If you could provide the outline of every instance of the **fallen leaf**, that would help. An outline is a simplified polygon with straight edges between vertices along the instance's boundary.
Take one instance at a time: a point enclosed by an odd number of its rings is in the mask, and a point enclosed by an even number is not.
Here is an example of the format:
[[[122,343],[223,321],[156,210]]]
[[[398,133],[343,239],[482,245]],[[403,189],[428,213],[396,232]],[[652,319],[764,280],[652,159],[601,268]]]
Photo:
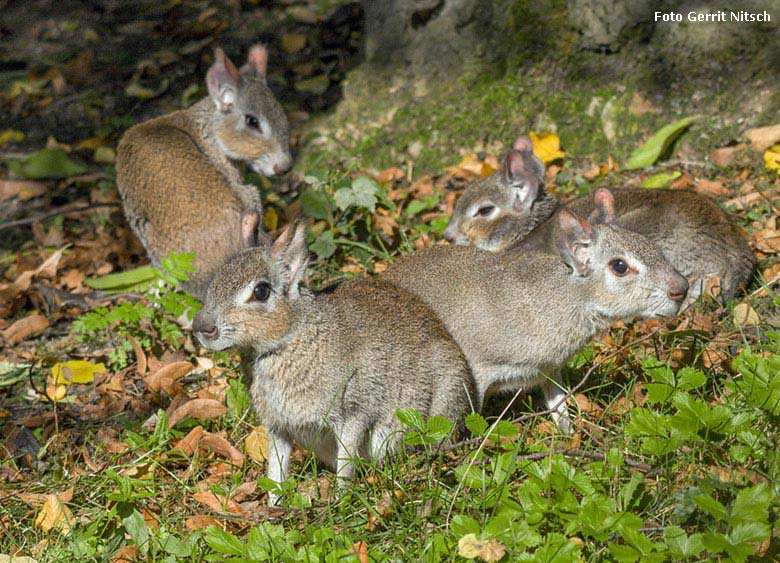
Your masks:
[[[477,177],[488,177],[497,170],[484,160],[479,158],[476,153],[470,153],[463,158],[458,164],[453,167],[449,167],[445,168],[445,172],[454,176],[461,177],[467,179]],[[431,186],[431,195],[433,186],[428,182],[424,182],[423,183]],[[425,197],[418,191],[417,197]]]
[[[220,513],[226,512],[236,514],[243,514],[243,511],[238,504],[238,503],[226,497],[217,495],[211,491],[201,491],[193,495],[194,499],[214,511]]]
[[[137,339],[130,335],[128,335],[127,338],[133,348],[136,359],[136,375],[143,376],[146,372],[148,363],[146,355]]]
[[[245,449],[250,458],[259,463],[261,463],[268,459],[269,449],[268,436],[265,427],[261,426],[256,426],[245,439]]]
[[[700,179],[695,189],[696,192],[702,194],[715,197],[722,197],[730,195],[730,191],[724,186],[722,182],[706,180],[707,179]]]
[[[0,554],[0,563],[38,563],[38,561],[32,557],[26,556],[14,555]]]
[[[534,154],[547,165],[553,162],[564,158],[565,153],[560,150],[560,139],[555,133],[547,132],[538,133],[530,132],[529,135],[532,141],[533,145]]]
[[[42,195],[46,193],[47,189],[46,185],[40,182],[25,180],[0,180],[0,201],[8,200],[14,197],[20,201],[26,201]]]
[[[10,142],[21,143],[24,139],[24,135],[22,131],[15,130],[11,129],[6,129],[0,133],[0,146],[1,146]]]
[[[56,383],[65,385],[78,384],[86,384],[94,382],[95,373],[101,373],[106,371],[105,365],[101,363],[94,363],[83,360],[73,360],[68,362],[60,363],[55,364],[52,368],[52,375]]]
[[[69,533],[74,522],[74,516],[63,500],[56,493],[48,495],[35,520],[35,527],[44,531],[48,532],[56,528],[63,534]]]
[[[763,229],[754,233],[752,236],[755,248],[761,252],[768,254],[780,253],[780,231],[769,229]]]
[[[360,563],[369,563],[367,543],[362,541],[358,541],[350,549],[350,553],[357,555],[358,559]]]
[[[15,345],[30,336],[38,334],[50,326],[49,321],[43,315],[31,315],[18,320],[2,332],[3,337],[8,345]]]
[[[230,493],[230,499],[240,503],[253,495],[257,489],[258,485],[257,481],[253,480],[245,482],[240,485]]]
[[[780,142],[780,124],[751,129],[746,132],[746,137],[750,142],[751,146],[755,151],[760,152],[765,150],[777,143]]]
[[[216,518],[211,516],[200,515],[187,518],[185,521],[186,528],[190,530],[204,530],[212,526],[216,526],[224,530],[224,522]]]
[[[119,549],[114,556],[111,563],[133,563],[138,560],[139,552],[138,547],[131,545],[126,545]]]
[[[734,323],[737,327],[746,328],[758,326],[760,323],[760,318],[754,309],[747,303],[743,302],[735,306],[733,312]]]
[[[189,362],[185,361],[180,361],[169,364],[163,366],[153,373],[145,377],[144,381],[147,387],[151,392],[156,393],[162,390],[169,396],[173,397],[182,389],[177,380],[191,372],[194,366]],[[173,421],[170,426],[174,426]]]
[[[397,180],[403,179],[405,175],[404,171],[396,167],[392,167],[394,168],[389,168],[373,176],[377,182],[384,183],[391,183]]]
[[[179,450],[188,455],[192,455],[195,451],[204,432],[203,426],[198,425],[191,430],[186,436],[181,439],[174,445],[174,449]]]
[[[765,167],[769,170],[773,170],[780,173],[780,145],[775,145],[765,151],[764,156]]]
[[[681,172],[677,171],[669,173],[662,173],[651,176],[642,181],[641,186],[642,188],[653,189],[664,188],[671,182],[681,176]]]
[[[648,167],[655,163],[663,154],[683,131],[689,127],[693,120],[690,116],[662,128],[643,144],[633,152],[625,168],[629,170]]]
[[[673,182],[669,187],[669,189],[674,190],[678,190],[685,189],[693,185],[694,179],[692,175],[685,171],[682,176]]]
[[[179,407],[178,406],[169,418],[171,428],[185,418],[195,418],[199,420],[206,420],[218,418],[226,414],[227,408],[221,402],[214,399],[205,399],[199,398],[190,400]]]
[[[205,432],[199,441],[199,448],[209,450],[229,460],[234,465],[239,467],[243,466],[244,460],[243,454],[233,446],[224,438],[216,434]]]
[[[733,164],[739,151],[745,148],[744,144],[731,147],[721,147],[714,150],[710,155],[710,159],[717,167],[726,167]]]

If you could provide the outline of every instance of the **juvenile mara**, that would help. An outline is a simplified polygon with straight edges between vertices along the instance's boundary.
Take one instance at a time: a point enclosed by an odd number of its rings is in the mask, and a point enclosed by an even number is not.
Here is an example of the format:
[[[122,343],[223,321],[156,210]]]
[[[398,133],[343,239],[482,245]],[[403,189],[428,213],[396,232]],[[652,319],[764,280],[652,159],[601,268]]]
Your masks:
[[[313,451],[317,458],[344,478],[352,477],[352,457],[380,459],[395,450],[399,437],[396,409],[415,408],[425,417],[440,415],[456,422],[470,409],[474,383],[464,356],[435,315],[416,297],[381,280],[355,280],[344,283],[331,293],[315,295],[299,285],[309,256],[304,240],[305,226],[286,230],[271,247],[244,250],[218,270],[208,290],[204,307],[194,319],[193,328],[202,345],[214,351],[234,347],[241,351],[244,370],[251,381],[251,397],[269,436],[268,477],[277,482],[286,480],[293,441]]]
[[[222,262],[243,247],[255,245],[258,236],[265,237],[258,225],[262,212],[259,194],[254,186],[244,184],[240,172],[230,160],[247,162],[256,172],[269,176],[284,172],[290,167],[289,126],[283,110],[266,84],[267,52],[262,45],[251,47],[247,62],[239,71],[219,48],[206,77],[209,95],[188,109],[153,119],[130,128],[119,142],[117,157],[117,183],[126,217],[134,233],[138,236],[155,266],[170,253],[196,253],[195,270],[186,288],[197,297],[203,299],[211,274]]]
[[[720,282],[720,299],[727,300],[749,281],[756,264],[744,231],[711,198],[689,191],[622,188],[613,191],[618,225],[643,235],[656,245],[675,268],[688,278],[690,288],[683,307],[695,302],[709,283]],[[461,245],[471,245],[490,251],[510,250],[522,252],[532,249],[554,252],[553,234],[556,214],[565,207],[585,217],[595,212],[592,196],[583,196],[562,207],[557,197],[545,189],[545,166],[533,153],[532,141],[527,137],[520,137],[506,156],[500,172],[469,185],[458,201],[450,222],[444,233],[449,242]]]
[[[387,269],[383,278],[417,295],[433,309],[464,352],[477,382],[479,404],[487,394],[506,388],[529,390],[540,384],[557,425],[566,433],[570,427],[560,369],[570,357],[587,343],[593,335],[618,317],[662,317],[676,314],[687,290],[687,282],[645,237],[616,226],[610,191],[600,190],[595,194],[598,221],[590,222],[565,209],[556,215],[555,254],[530,251],[524,254],[493,253],[466,246],[436,246],[402,257]]]

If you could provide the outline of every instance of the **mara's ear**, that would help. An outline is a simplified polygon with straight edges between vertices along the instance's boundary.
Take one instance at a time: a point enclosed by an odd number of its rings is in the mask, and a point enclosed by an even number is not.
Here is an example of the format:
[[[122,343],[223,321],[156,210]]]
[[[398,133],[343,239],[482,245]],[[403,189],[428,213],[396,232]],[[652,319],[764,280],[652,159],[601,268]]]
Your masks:
[[[611,192],[607,189],[601,188],[595,192],[594,197],[595,208],[591,213],[588,220],[592,223],[597,224],[607,223],[611,224],[616,222],[616,215],[614,207],[614,198]]]
[[[565,263],[578,275],[583,277],[589,275],[591,271],[591,247],[594,241],[595,232],[592,226],[586,221],[567,209],[562,209],[557,216],[557,226],[555,238],[555,244],[559,254]]]
[[[542,182],[544,182],[546,174],[546,167],[542,161],[534,154],[533,143],[530,137],[523,135],[525,136],[518,137],[513,144],[513,150],[519,152],[523,155],[525,163],[525,167],[528,172],[534,175]]]
[[[502,165],[501,173],[503,182],[511,191],[511,203],[513,210],[517,213],[525,213],[529,211],[533,203],[538,198],[540,183],[534,173],[527,168],[527,161],[523,154],[517,151],[510,150],[507,154]]]
[[[306,226],[303,222],[289,225],[274,242],[271,251],[272,256],[281,267],[285,291],[291,299],[297,298],[299,294],[298,287],[305,272],[309,254],[305,239]]]
[[[267,70],[268,54],[266,47],[261,44],[256,44],[250,48],[246,63],[240,69],[241,74],[253,74],[262,79],[265,80]]]
[[[245,248],[253,247],[258,245],[257,233],[259,221],[259,216],[257,212],[247,212],[242,215],[241,223],[242,235],[242,241]]]
[[[209,93],[220,111],[225,112],[231,111],[239,89],[241,80],[239,72],[221,48],[215,49],[215,61],[209,69],[207,73],[207,85]]]

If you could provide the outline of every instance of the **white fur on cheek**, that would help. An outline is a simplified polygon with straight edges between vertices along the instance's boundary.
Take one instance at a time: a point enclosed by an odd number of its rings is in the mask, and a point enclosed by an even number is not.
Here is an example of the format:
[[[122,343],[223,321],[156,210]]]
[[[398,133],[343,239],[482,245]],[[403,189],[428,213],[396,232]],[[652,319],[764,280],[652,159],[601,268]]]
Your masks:
[[[234,304],[236,307],[240,307],[244,305],[249,301],[252,296],[254,289],[258,282],[253,281],[236,294],[236,296],[234,300]]]

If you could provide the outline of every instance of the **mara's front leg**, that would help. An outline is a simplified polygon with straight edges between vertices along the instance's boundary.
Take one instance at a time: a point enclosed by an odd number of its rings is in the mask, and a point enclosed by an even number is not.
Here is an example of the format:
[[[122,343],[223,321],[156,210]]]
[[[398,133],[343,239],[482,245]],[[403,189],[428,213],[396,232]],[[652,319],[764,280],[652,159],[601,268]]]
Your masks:
[[[291,450],[292,450],[292,444],[290,440],[278,433],[269,430],[269,456],[267,462],[267,477],[278,484],[280,484],[286,480],[288,475]],[[279,496],[273,491],[268,491],[268,505],[274,505],[279,504]]]
[[[364,422],[360,420],[354,419],[346,422],[338,429],[337,436],[337,454],[336,469],[337,475],[340,480],[347,481],[351,480],[354,472],[354,459],[361,456],[365,451],[365,444],[367,437],[367,428]]]

